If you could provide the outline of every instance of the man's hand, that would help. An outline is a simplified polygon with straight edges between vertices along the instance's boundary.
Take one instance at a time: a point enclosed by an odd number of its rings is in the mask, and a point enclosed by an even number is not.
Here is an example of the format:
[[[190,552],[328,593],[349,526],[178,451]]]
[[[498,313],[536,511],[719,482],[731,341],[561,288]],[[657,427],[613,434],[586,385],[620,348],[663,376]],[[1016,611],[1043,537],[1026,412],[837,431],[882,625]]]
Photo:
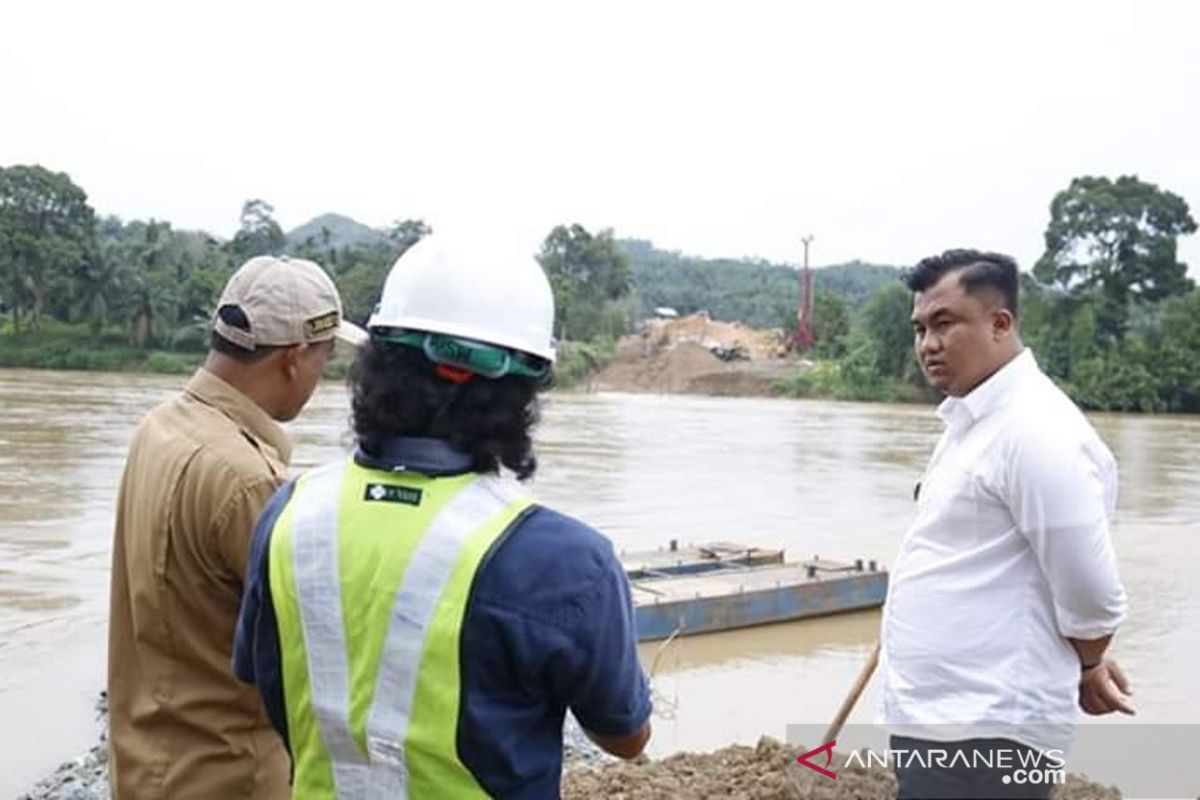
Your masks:
[[[1114,659],[1105,656],[1099,663],[1083,672],[1079,686],[1079,705],[1089,715],[1104,715],[1118,711],[1133,716],[1136,712],[1131,702],[1128,678]]]
[[[635,758],[641,754],[651,735],[651,729],[649,719],[636,731],[626,735],[610,736],[600,735],[584,729],[585,734],[596,744],[608,753],[627,760]]]

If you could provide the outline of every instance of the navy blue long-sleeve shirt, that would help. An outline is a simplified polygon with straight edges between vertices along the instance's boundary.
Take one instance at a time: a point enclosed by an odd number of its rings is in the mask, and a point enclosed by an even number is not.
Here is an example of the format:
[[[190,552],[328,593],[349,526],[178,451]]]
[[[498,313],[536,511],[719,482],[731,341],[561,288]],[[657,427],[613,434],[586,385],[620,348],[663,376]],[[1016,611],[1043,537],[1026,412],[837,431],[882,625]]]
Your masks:
[[[534,507],[501,539],[479,568],[468,602],[461,640],[461,698],[457,755],[484,789],[494,796],[521,798],[558,797],[561,768],[563,716],[568,707],[586,729],[601,735],[625,735],[639,730],[651,713],[650,691],[636,651],[636,635],[627,577],[608,540],[585,524],[544,507]],[[234,650],[234,673],[242,680],[257,685],[272,724],[288,740],[278,630],[270,593],[268,558],[271,533],[293,490],[290,482],[274,495],[256,526]],[[429,475],[461,474],[469,469],[466,457],[439,441],[399,438],[390,442],[383,455],[357,457],[362,465],[391,471],[399,467]]]

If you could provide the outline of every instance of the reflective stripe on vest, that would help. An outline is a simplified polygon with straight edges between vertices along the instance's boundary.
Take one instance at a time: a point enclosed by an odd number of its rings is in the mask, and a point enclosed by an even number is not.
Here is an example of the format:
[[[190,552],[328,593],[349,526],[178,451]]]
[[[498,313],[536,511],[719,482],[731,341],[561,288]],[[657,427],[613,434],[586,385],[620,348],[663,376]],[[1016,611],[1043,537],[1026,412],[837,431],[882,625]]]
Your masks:
[[[298,737],[291,742],[297,765],[295,796],[334,796],[342,798],[407,798],[411,779],[422,772],[426,785],[435,780],[443,796],[483,795],[476,782],[457,758],[456,744],[458,685],[457,645],[471,580],[487,549],[529,505],[505,481],[487,476],[441,479],[379,474],[345,462],[311,472],[300,481],[272,536],[272,581],[280,579],[279,591],[273,590],[285,659],[285,692],[290,721],[314,724],[319,737]],[[348,640],[346,611],[355,616],[367,610],[346,606],[345,580],[356,580],[353,570],[354,540],[339,537],[339,527],[353,528],[355,511],[367,505],[358,487],[373,480],[422,486],[426,501],[442,503],[422,531],[397,531],[415,546],[401,564],[402,574],[389,610],[383,605],[370,621],[382,626],[381,612],[389,612],[376,671],[363,678],[364,655]],[[327,762],[334,786],[310,785],[312,758]],[[288,653],[307,670],[307,686],[288,686]],[[353,696],[370,697],[364,728],[359,715],[356,737],[351,713]],[[418,743],[413,742],[414,709],[423,700],[426,709]],[[421,671],[425,658],[453,662],[452,668]],[[289,576],[295,604],[289,615],[286,608]],[[276,565],[290,547],[290,563]],[[302,751],[316,744],[324,754]],[[366,686],[354,684],[356,677],[369,681]]]
[[[351,736],[348,710],[350,683],[341,599],[338,550],[340,490],[347,464],[339,463],[320,468],[311,474],[295,502],[293,529],[293,573],[305,643],[312,707],[324,745],[332,762],[336,792],[339,797],[364,797],[366,782],[366,760]]]

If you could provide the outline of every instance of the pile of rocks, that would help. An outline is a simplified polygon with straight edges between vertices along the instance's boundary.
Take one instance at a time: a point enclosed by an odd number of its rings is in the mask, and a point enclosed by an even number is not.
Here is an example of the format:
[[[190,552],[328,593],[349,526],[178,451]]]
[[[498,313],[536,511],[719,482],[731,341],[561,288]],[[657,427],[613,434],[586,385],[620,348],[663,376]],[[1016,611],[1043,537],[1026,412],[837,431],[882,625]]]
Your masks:
[[[110,800],[110,793],[107,775],[107,743],[103,741],[91,749],[84,755],[72,761],[64,763],[50,776],[41,781],[29,791],[19,796],[18,800]]]

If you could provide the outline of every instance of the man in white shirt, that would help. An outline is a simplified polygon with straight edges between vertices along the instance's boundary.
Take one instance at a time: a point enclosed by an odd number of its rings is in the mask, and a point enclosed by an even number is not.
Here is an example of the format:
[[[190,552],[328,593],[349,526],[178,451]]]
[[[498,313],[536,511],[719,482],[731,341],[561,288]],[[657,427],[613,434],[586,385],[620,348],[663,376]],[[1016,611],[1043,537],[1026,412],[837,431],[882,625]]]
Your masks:
[[[917,488],[917,515],[901,546],[892,576],[882,629],[882,721],[893,729],[892,750],[935,755],[918,759],[895,754],[900,797],[1049,797],[1049,785],[1017,785],[1014,767],[1058,768],[1071,741],[1077,705],[1089,714],[1132,713],[1126,676],[1104,651],[1125,616],[1126,602],[1108,532],[1118,490],[1114,457],[1076,406],[1043,374],[1020,340],[1017,327],[1018,270],[1011,257],[958,249],[921,261],[907,279],[914,296],[915,352],[928,381],[948,396],[937,411],[947,427]]]

